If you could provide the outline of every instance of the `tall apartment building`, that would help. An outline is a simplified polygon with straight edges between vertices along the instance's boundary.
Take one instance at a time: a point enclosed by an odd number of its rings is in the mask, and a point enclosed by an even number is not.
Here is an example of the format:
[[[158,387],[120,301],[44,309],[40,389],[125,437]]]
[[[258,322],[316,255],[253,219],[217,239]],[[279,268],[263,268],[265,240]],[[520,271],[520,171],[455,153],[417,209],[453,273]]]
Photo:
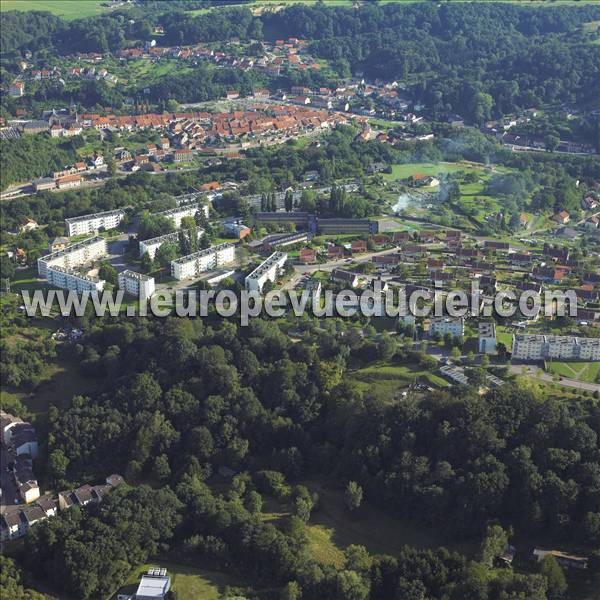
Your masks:
[[[235,259],[235,248],[234,244],[223,243],[177,259],[171,262],[171,274],[175,279],[180,280],[188,279],[198,277],[202,272],[232,263]]]
[[[67,236],[72,236],[95,233],[101,229],[108,230],[118,227],[125,215],[124,210],[115,210],[91,214],[65,219]]]
[[[194,217],[200,210],[204,211],[206,216],[208,217],[208,206],[204,205],[200,206],[196,203],[189,205],[184,205],[171,209],[157,213],[155,215],[171,219],[174,223],[176,228],[180,228],[182,219],[186,217]]]
[[[512,342],[512,359],[535,361],[536,360],[555,359],[559,360],[600,361],[600,338],[586,338],[571,336],[545,335],[535,334],[514,334]]]
[[[274,252],[245,278],[245,287],[247,291],[257,291],[261,293],[264,285],[268,281],[275,282],[287,259],[287,254],[282,252]]]
[[[442,335],[450,334],[454,337],[461,337],[464,333],[464,318],[460,317],[459,318],[445,317],[431,319],[429,332],[432,334],[438,333]]]
[[[57,266],[70,269],[89,263],[107,254],[106,240],[102,237],[96,236],[81,241],[71,245],[64,249],[51,253],[39,258],[37,262],[39,276],[47,278],[47,269],[51,266]]]
[[[56,265],[47,267],[47,282],[51,285],[64,289],[79,292],[87,291],[94,292],[102,291],[104,287],[105,281],[96,277],[80,274],[72,269],[63,267]]]
[[[160,247],[160,246],[166,242],[177,242],[178,240],[179,232],[175,232],[145,240],[139,242],[139,253],[140,257],[147,253],[149,254],[150,258],[154,259],[156,252]],[[204,233],[204,228],[198,227],[196,231],[198,240]]]
[[[137,297],[141,300],[147,300],[154,294],[155,288],[155,279],[147,275],[130,270],[126,270],[118,274],[118,280],[119,288],[123,290],[126,293]]]
[[[496,332],[496,327],[495,323],[489,322],[481,322],[478,326],[478,352],[482,354],[491,354],[496,352],[497,341]]]

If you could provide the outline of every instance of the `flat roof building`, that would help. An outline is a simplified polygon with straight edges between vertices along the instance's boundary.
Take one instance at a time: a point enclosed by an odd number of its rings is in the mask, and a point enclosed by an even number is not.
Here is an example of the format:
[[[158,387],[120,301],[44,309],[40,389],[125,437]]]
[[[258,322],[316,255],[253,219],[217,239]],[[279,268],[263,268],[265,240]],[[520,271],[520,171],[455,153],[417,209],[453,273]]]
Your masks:
[[[274,252],[245,278],[245,285],[246,291],[257,291],[261,294],[266,281],[275,282],[279,276],[282,268],[287,260],[287,254],[282,252]]]
[[[204,205],[199,207],[198,203],[192,203],[194,204],[183,205],[162,212],[156,213],[156,216],[161,216],[169,219],[173,221],[176,228],[180,228],[182,219],[186,217],[194,217],[201,210],[204,212],[206,217],[208,217],[208,206]]]
[[[531,361],[551,359],[563,360],[600,361],[600,338],[587,338],[571,336],[546,335],[536,334],[514,334],[512,341],[512,359]]]
[[[106,255],[107,253],[106,241],[103,237],[96,236],[81,241],[71,245],[62,250],[56,251],[39,258],[37,262],[39,276],[47,278],[47,269],[51,266],[57,266],[69,269],[72,269],[91,262]]]
[[[478,326],[478,351],[482,354],[491,354],[496,352],[497,339],[496,336],[496,327],[495,323],[489,322],[481,322]]]
[[[118,280],[119,288],[121,289],[126,293],[138,297],[142,302],[147,300],[155,293],[155,279],[147,275],[130,270],[126,270],[118,274]]]
[[[94,233],[102,229],[107,230],[113,229],[119,226],[125,215],[124,210],[113,210],[74,217],[65,219],[67,236],[73,236]]]
[[[464,318],[460,317],[456,318],[448,317],[439,317],[431,320],[429,330],[430,334],[438,333],[442,335],[450,334],[454,337],[461,337],[464,333]]]
[[[56,265],[47,268],[47,283],[59,288],[79,292],[89,291],[92,292],[98,292],[104,289],[105,281],[98,278],[78,273],[74,270]]]
[[[171,274],[175,279],[182,280],[198,277],[203,272],[230,264],[235,260],[235,244],[223,243],[177,259],[171,262]]]
[[[177,242],[179,238],[179,232],[178,231],[145,240],[139,242],[139,253],[140,257],[147,253],[148,253],[151,259],[154,259],[157,251],[161,246],[163,244],[167,242]],[[200,227],[197,227],[197,238],[200,239],[204,233],[204,229]]]

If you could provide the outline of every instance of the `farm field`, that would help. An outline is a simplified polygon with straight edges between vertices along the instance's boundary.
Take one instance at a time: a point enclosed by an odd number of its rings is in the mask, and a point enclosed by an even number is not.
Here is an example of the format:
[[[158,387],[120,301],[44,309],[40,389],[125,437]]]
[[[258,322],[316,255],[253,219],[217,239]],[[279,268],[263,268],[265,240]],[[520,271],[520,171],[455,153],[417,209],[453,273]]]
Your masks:
[[[46,11],[63,18],[70,19],[84,18],[96,15],[106,11],[106,7],[101,6],[106,3],[99,0],[2,0],[0,3],[0,10],[3,12],[12,10],[25,11]]]
[[[200,598],[204,600],[217,600],[222,597],[225,587],[241,584],[225,573],[191,567],[177,563],[164,561],[162,559],[153,564],[145,564],[134,569],[128,578],[126,584],[127,591],[134,593],[141,577],[150,567],[159,565],[167,570],[171,578],[171,588],[177,595],[177,600],[194,600]]]
[[[552,361],[546,363],[546,368],[548,372],[567,378],[593,383],[595,382],[600,374],[600,362],[590,362],[586,361],[578,362],[556,362]]]

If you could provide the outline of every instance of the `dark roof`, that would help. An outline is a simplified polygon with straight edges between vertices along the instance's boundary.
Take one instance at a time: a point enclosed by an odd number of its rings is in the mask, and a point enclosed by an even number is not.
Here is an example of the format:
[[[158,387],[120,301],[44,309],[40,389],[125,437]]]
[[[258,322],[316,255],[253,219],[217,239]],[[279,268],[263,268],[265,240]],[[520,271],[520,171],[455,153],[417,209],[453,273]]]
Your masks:
[[[25,521],[31,524],[39,520],[47,518],[47,515],[41,507],[33,505],[33,506],[27,508],[22,511]]]
[[[80,505],[83,505],[89,502],[93,499],[92,492],[92,485],[86,484],[73,491],[73,494]]]
[[[36,504],[42,508],[46,512],[53,510],[58,508],[58,504],[57,500],[48,494],[46,494],[37,499]]]

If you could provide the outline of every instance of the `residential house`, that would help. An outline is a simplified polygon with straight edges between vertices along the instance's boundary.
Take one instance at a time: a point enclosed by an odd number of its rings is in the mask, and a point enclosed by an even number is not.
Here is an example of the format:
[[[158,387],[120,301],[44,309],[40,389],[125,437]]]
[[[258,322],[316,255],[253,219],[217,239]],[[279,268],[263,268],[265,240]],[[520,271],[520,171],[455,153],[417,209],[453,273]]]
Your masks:
[[[558,223],[563,225],[569,222],[570,220],[570,216],[568,212],[566,211],[560,211],[560,212],[556,214],[552,217],[554,221]]]
[[[352,288],[356,288],[359,283],[359,277],[356,273],[343,269],[333,269],[331,273],[331,278],[335,283],[339,283],[344,284]]]

